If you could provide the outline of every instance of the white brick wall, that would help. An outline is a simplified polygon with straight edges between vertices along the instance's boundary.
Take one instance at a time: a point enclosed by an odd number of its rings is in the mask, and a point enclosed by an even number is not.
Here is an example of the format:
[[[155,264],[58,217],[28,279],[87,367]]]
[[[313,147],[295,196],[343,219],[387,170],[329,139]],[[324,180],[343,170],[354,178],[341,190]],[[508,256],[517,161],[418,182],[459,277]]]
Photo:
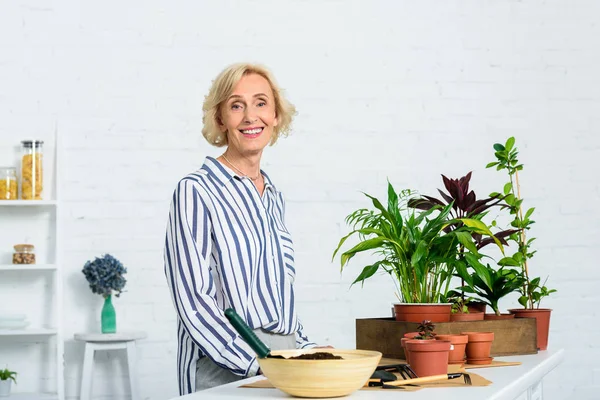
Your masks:
[[[68,338],[75,332],[97,328],[101,302],[87,287],[80,270],[86,260],[105,252],[113,253],[129,267],[127,291],[116,303],[119,329],[145,329],[150,336],[139,349],[143,399],[160,400],[176,394],[174,314],[163,278],[161,252],[169,199],[177,179],[200,165],[204,156],[221,153],[201,141],[201,104],[211,80],[226,65],[239,60],[259,61],[271,67],[300,112],[293,135],[265,153],[264,166],[288,198],[288,223],[297,245],[299,307],[308,333],[316,340],[343,348],[354,346],[354,318],[386,315],[394,298],[392,284],[383,276],[360,288],[347,289],[354,273],[339,277],[338,263],[330,264],[331,252],[346,229],[342,222],[347,213],[366,203],[359,191],[383,196],[388,177],[396,186],[431,192],[440,185],[440,173],[456,177],[473,169],[473,187],[480,196],[498,188],[504,177],[483,168],[492,159],[491,144],[516,135],[525,167],[522,179],[527,205],[537,207],[534,231],[539,251],[531,265],[536,274],[551,274],[550,283],[560,291],[544,304],[554,309],[550,347],[567,349],[567,360],[546,380],[545,394],[548,399],[593,399],[600,388],[597,359],[600,349],[591,338],[600,332],[597,259],[600,188],[595,164],[600,155],[600,104],[598,2],[594,0],[416,1],[332,1],[316,0],[279,2],[263,0],[219,2],[113,1],[96,2],[20,0],[0,4],[0,141],[10,143],[16,135],[49,134],[56,124],[65,144],[65,313],[67,398],[78,398],[82,347]],[[94,399],[127,399],[125,358],[112,353],[97,358]]]

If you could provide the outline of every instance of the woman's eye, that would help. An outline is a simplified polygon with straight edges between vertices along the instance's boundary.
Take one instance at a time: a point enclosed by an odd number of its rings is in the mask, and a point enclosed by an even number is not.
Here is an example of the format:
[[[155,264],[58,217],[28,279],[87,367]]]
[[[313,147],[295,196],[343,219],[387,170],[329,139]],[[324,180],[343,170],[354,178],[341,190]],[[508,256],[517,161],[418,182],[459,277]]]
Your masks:
[[[266,102],[262,101],[258,103],[258,107],[262,107],[266,106]]]
[[[232,110],[237,110],[241,109],[241,105],[237,104],[233,104],[231,107]]]

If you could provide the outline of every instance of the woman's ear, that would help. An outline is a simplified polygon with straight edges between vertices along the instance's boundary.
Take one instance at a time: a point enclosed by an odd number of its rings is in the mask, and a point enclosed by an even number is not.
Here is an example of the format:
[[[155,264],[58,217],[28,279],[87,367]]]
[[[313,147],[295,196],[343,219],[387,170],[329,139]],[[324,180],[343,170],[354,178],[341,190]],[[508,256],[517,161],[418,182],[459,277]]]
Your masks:
[[[219,129],[222,133],[225,133],[227,130],[227,128],[225,124],[223,123],[221,118],[220,115],[217,115],[215,118],[217,124]]]

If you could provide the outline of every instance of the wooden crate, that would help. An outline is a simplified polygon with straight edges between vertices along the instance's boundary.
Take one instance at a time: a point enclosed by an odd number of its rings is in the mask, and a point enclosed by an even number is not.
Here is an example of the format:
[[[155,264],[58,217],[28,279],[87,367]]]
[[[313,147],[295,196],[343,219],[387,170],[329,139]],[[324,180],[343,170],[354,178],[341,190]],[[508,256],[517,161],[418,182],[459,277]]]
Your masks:
[[[507,320],[435,323],[435,332],[439,334],[456,334],[467,331],[494,332],[495,337],[491,350],[491,356],[499,356],[537,354],[537,339],[536,320],[532,318],[516,318]],[[418,323],[395,321],[395,318],[374,318],[370,319],[356,319],[356,349],[381,351],[384,357],[393,358],[404,358],[404,352],[401,346],[401,339],[405,333],[417,331]]]

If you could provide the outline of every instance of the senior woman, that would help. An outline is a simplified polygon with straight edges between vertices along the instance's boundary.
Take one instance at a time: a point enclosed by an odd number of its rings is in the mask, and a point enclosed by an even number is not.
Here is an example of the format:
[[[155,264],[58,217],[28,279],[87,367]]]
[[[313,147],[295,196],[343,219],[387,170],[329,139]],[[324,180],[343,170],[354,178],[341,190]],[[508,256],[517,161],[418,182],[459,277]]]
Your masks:
[[[178,374],[180,395],[260,374],[255,354],[224,317],[224,310],[231,306],[272,350],[317,347],[305,335],[294,305],[294,284],[295,272],[293,242],[284,222],[285,205],[283,195],[259,166],[264,148],[288,133],[295,109],[283,96],[271,73],[262,66],[248,64],[236,64],[227,68],[214,80],[203,106],[203,135],[210,144],[227,149],[217,158],[207,157],[200,169],[184,177],[178,184],[173,195],[168,222],[165,249],[165,272],[178,318]]]

